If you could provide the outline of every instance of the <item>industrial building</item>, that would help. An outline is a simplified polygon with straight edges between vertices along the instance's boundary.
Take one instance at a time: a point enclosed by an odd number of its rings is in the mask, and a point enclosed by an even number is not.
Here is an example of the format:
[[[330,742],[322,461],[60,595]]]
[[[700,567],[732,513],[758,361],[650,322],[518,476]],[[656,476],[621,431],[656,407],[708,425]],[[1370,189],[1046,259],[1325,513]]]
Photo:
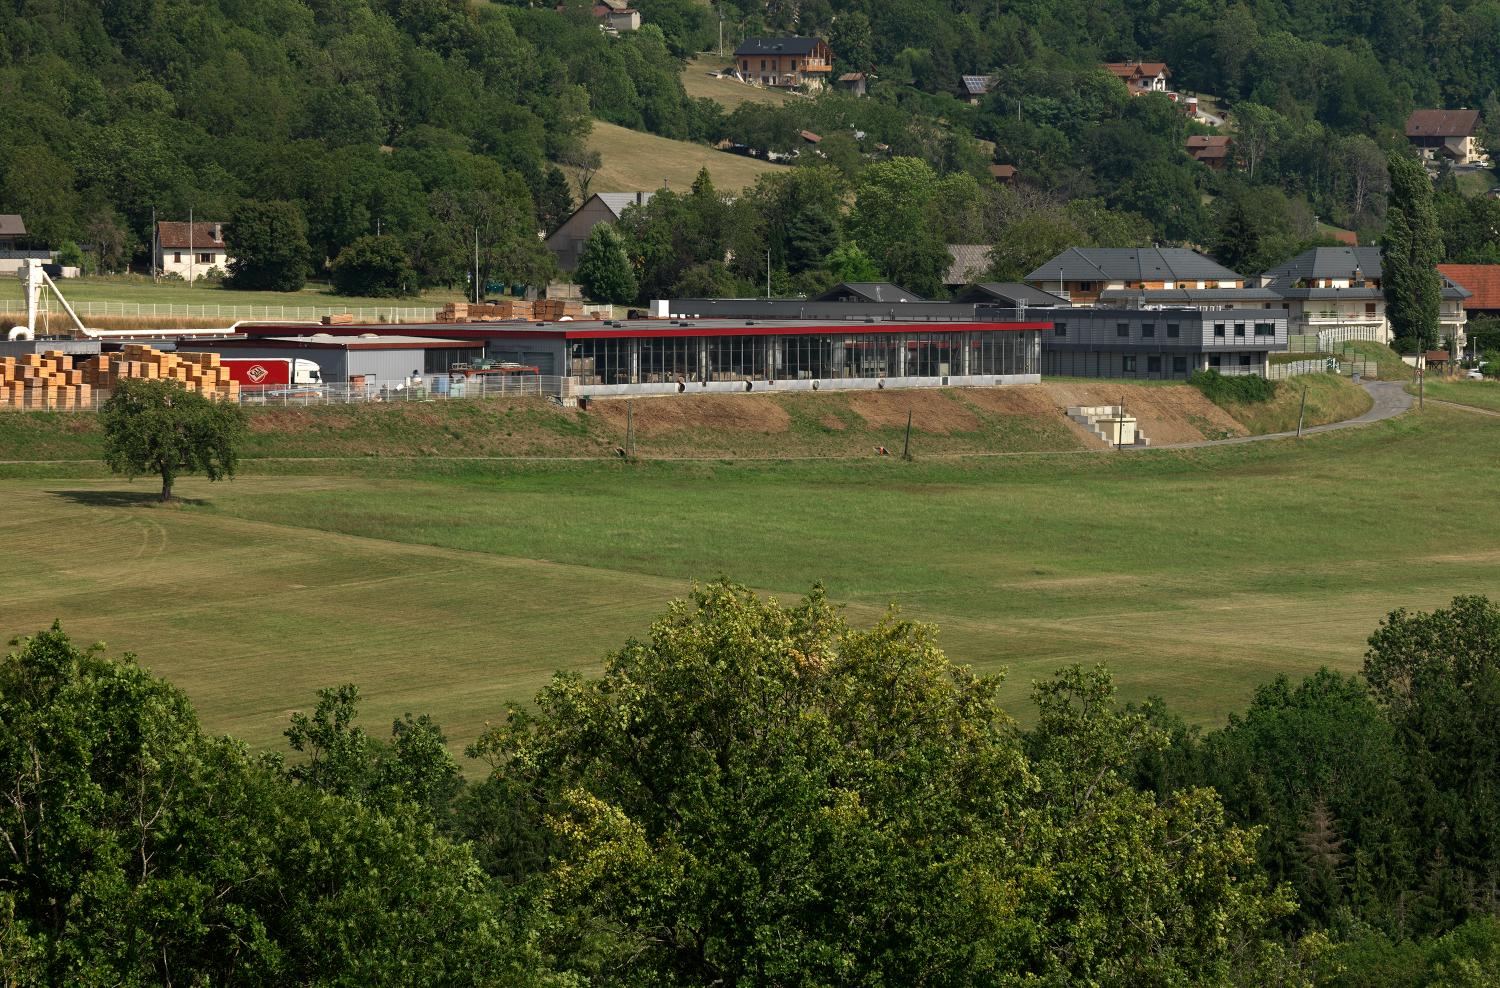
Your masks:
[[[1282,310],[1201,310],[1194,308],[1110,309],[1080,308],[1050,310],[1051,329],[1042,335],[1042,375],[1143,379],[1185,379],[1198,370],[1215,370],[1225,375],[1267,375],[1270,353],[1287,351],[1289,321]]]
[[[422,335],[377,335],[367,326],[344,327],[360,331],[356,334],[338,335],[323,333],[312,335],[249,335],[216,339],[199,339],[182,343],[178,348],[214,352],[226,357],[261,359],[302,358],[318,363],[322,381],[332,383],[362,381],[366,386],[401,385],[415,377],[446,375],[454,363],[476,360],[484,355],[484,340],[461,340]]]
[[[420,368],[429,374],[442,373],[454,362],[484,359],[535,367],[543,378],[568,378],[570,393],[585,395],[899,387],[1033,383],[1039,380],[1040,336],[1053,325],[1050,320],[1021,320],[1011,310],[987,310],[978,317],[974,306],[950,306],[948,320],[887,320],[846,313],[844,319],[767,318],[638,320],[607,322],[493,323],[401,325],[400,336],[372,337],[369,326],[330,327],[316,337],[288,337],[284,326],[243,327],[244,338],[205,342],[204,347],[235,356],[301,356],[319,363],[325,381],[337,382],[359,374],[403,378]]]

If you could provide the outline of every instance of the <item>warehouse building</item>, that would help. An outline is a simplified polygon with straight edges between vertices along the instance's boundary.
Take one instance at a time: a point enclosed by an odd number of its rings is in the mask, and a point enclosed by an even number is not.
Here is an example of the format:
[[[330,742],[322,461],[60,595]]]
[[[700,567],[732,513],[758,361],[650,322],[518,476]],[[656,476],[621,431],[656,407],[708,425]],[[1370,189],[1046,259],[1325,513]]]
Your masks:
[[[445,376],[454,363],[472,361],[484,356],[484,340],[440,338],[426,335],[388,335],[371,332],[369,327],[360,326],[358,334],[272,335],[246,335],[242,337],[192,341],[191,349],[218,353],[224,357],[260,359],[299,358],[310,360],[318,365],[324,383],[339,383],[362,380],[368,386],[401,385],[415,377]]]
[[[1186,379],[1195,371],[1213,369],[1225,375],[1267,375],[1271,353],[1288,350],[1288,318],[1282,310],[1237,309],[1203,310],[1195,308],[1107,309],[1081,308],[1052,310],[1052,328],[1042,334],[1042,375],[1140,379]]]

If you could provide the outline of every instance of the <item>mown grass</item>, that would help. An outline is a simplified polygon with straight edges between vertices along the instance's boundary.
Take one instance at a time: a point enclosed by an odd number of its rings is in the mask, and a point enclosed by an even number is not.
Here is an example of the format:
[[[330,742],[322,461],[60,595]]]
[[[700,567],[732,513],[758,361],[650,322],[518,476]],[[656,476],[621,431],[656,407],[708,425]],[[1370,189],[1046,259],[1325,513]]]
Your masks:
[[[184,506],[153,507],[149,482],[77,476],[78,467],[0,468],[7,509],[0,530],[15,564],[0,571],[5,630],[24,633],[60,617],[76,636],[129,650],[188,689],[209,726],[267,745],[320,686],[353,680],[364,689],[370,726],[408,710],[434,712],[460,747],[511,700],[526,700],[555,668],[594,669],[601,654],[637,633],[693,580],[725,574],[785,598],[820,582],[863,623],[895,601],[911,616],[938,624],[950,654],[985,671],[1010,670],[1004,697],[1018,709],[1030,682],[1069,662],[1109,662],[1129,699],[1157,693],[1194,721],[1215,722],[1275,673],[1359,667],[1365,638],[1390,608],[1436,606],[1458,592],[1500,594],[1500,522],[1481,514],[1458,540],[1441,527],[1384,523],[1401,504],[1461,502],[1500,481],[1500,424],[1430,405],[1428,411],[1359,430],[1245,446],[1124,456],[1109,453],[959,460],[647,463],[519,463],[408,460],[252,461],[233,483],[183,482]]]
[[[679,191],[688,190],[700,169],[707,167],[717,190],[734,192],[753,184],[760,175],[789,167],[720,151],[706,145],[670,139],[595,120],[587,142],[589,148],[600,152],[603,164],[591,181],[590,193],[654,191],[666,186]],[[569,170],[576,183],[578,175],[576,169]]]
[[[772,105],[780,105],[792,97],[781,91],[747,84],[728,78],[716,78],[709,75],[710,71],[717,71],[732,67],[734,59],[728,55],[721,57],[710,52],[686,61],[681,72],[682,85],[690,97],[712,99],[721,104],[728,112],[745,103],[762,103]]]
[[[1467,380],[1442,380],[1428,377],[1424,385],[1426,397],[1438,400],[1500,412],[1500,381],[1488,380],[1479,381]],[[1407,391],[1416,393],[1415,385],[1408,385]]]
[[[332,307],[379,307],[437,305],[463,297],[460,291],[437,289],[409,299],[381,299],[335,295],[328,284],[312,283],[299,292],[241,291],[201,284],[192,287],[181,281],[154,282],[150,277],[136,275],[69,278],[58,283],[65,297],[71,302],[118,302],[168,305],[206,305]],[[4,277],[0,282],[0,310],[12,308],[10,302],[25,302],[20,281]]]

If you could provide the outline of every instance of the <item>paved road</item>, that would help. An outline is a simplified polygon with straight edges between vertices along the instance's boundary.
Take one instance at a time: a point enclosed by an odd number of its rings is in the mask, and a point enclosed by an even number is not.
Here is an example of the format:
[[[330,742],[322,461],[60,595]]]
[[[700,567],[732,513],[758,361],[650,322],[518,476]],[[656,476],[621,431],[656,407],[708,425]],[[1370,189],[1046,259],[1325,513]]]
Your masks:
[[[1404,383],[1398,382],[1362,382],[1362,386],[1371,395],[1373,402],[1371,408],[1365,413],[1357,417],[1334,423],[1310,427],[1303,430],[1304,435],[1319,433],[1364,426],[1400,415],[1413,407],[1416,398],[1406,393]],[[1295,437],[1297,432],[1291,431],[1226,439],[1146,447],[1146,452],[1155,449],[1194,449],[1247,443]]]

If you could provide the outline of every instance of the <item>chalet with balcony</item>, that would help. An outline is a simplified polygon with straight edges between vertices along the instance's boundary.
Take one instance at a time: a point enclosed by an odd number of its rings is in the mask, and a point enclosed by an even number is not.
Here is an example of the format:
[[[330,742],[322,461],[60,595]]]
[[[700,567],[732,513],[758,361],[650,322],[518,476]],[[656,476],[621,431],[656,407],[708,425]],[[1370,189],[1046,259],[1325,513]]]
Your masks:
[[[1370,340],[1390,344],[1393,334],[1387,317],[1381,279],[1381,260],[1379,247],[1321,247],[1308,250],[1285,264],[1269,270],[1260,276],[1261,285],[1276,292],[1282,298],[1293,336],[1322,334],[1333,343],[1351,340]],[[1442,274],[1439,336],[1458,350],[1464,345],[1467,316],[1463,303],[1472,294]]]
[[[1124,83],[1133,96],[1151,92],[1167,93],[1169,89],[1168,80],[1172,74],[1165,63],[1157,62],[1138,62],[1106,63],[1104,68]]]
[[[1071,301],[1075,306],[1103,304],[1102,297],[1109,293],[1111,298],[1118,299],[1159,291],[1169,291],[1190,301],[1202,293],[1214,290],[1241,290],[1245,288],[1245,277],[1188,248],[1069,248],[1026,276],[1025,283]]]
[[[1438,270],[1442,276],[1470,293],[1463,301],[1463,308],[1469,317],[1500,318],[1500,264],[1438,264]]]
[[[1409,141],[1429,163],[1444,158],[1457,165],[1486,165],[1489,157],[1476,139],[1479,122],[1479,111],[1470,109],[1448,110],[1414,110],[1406,122],[1405,132]]]
[[[734,54],[736,66],[735,73],[742,81],[773,88],[792,89],[821,89],[832,70],[833,54],[827,43],[820,38],[772,37],[747,39],[737,47]]]

